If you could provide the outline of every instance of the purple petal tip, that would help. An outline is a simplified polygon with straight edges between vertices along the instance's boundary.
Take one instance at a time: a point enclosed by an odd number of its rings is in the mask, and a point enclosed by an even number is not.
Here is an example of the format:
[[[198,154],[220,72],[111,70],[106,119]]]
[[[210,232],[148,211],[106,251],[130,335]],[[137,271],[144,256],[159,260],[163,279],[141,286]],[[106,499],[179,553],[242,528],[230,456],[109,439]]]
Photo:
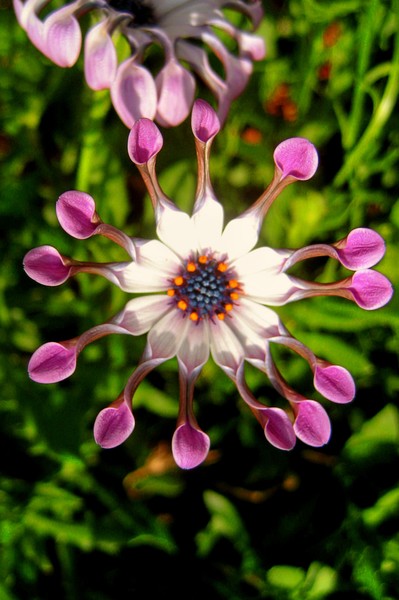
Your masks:
[[[385,251],[385,244],[383,238],[376,232],[367,228],[357,228],[349,233],[345,239],[335,245],[341,262],[346,267],[353,270],[360,269],[365,269],[373,266],[379,262],[384,255]]]
[[[309,445],[315,447],[319,447],[324,445],[329,441],[331,433],[331,426],[329,418],[323,407],[317,402],[309,400],[302,400],[297,403],[297,414],[294,425],[294,429],[297,436],[300,440]]]
[[[393,288],[391,283],[385,276],[378,272],[373,270],[362,270],[356,272],[353,276],[349,288],[356,303],[361,307],[367,310],[375,310],[387,304],[390,300],[393,294]]]
[[[48,384],[58,382],[63,380],[70,376],[76,369],[76,348],[67,348],[60,343],[50,342],[43,345],[36,350],[29,361],[28,370],[30,377],[34,382]]]
[[[140,118],[133,126],[129,135],[128,142],[128,152],[131,159],[136,165],[141,165],[146,163],[161,150],[163,143],[163,138],[157,126],[150,119],[144,118]]]
[[[64,10],[57,11],[50,15],[45,22],[45,28],[44,28],[46,44],[46,51],[53,62],[62,67],[71,67],[77,60],[81,49],[82,37],[80,27],[76,18],[70,14],[68,7],[64,7]]]
[[[344,404],[352,401],[355,395],[356,390],[354,381],[350,373],[342,367],[334,365],[331,365],[326,367],[317,367],[315,374],[314,381],[315,388],[326,398],[333,402]]]
[[[92,197],[87,193],[76,191],[69,191],[62,194],[59,198],[56,204],[56,211],[57,217],[62,228],[71,236],[78,239],[87,239],[93,235],[100,221],[96,214],[95,207],[95,203]]]
[[[290,450],[295,446],[296,440],[295,433],[291,421],[285,411],[279,408],[270,408],[263,410],[261,415],[264,422],[264,433],[267,440],[274,446],[281,450]]]
[[[220,131],[220,121],[214,109],[205,101],[201,99],[197,99],[193,106],[191,124],[193,133],[198,140],[205,143],[214,137]]]
[[[111,406],[104,409],[99,413],[95,421],[94,428],[94,438],[97,444],[106,449],[110,449],[118,446],[124,442],[131,434],[135,425],[135,421],[131,410],[124,402],[118,406]]]
[[[178,466],[183,469],[190,469],[194,468],[203,462],[206,458],[208,454],[210,446],[210,441],[209,436],[200,430],[192,427],[189,423],[184,423],[177,428],[173,436],[172,443],[172,450],[175,461]]]
[[[60,253],[53,247],[45,245],[31,250],[25,255],[23,263],[24,268],[29,277],[41,284],[49,286],[55,286],[60,285],[66,281],[70,274],[70,266],[66,265],[64,260]]]
[[[159,124],[167,127],[179,125],[188,115],[193,102],[195,91],[195,80],[191,73],[174,60],[170,60],[158,74],[155,81],[158,94],[158,100],[156,118]]]
[[[317,170],[318,164],[318,154],[313,144],[305,138],[297,137],[290,138],[280,143],[276,148],[274,154],[274,160],[277,167],[282,173],[283,178],[290,176],[298,180],[307,180],[311,178]]]

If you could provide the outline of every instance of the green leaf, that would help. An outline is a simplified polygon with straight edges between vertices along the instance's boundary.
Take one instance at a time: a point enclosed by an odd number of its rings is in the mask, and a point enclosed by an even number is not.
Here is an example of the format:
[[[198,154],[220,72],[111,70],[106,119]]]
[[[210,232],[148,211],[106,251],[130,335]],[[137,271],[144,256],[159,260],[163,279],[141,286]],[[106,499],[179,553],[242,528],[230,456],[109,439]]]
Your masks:
[[[399,439],[399,412],[396,406],[388,404],[377,414],[371,419],[363,424],[359,431],[353,434],[347,442],[344,448],[344,455],[350,460],[354,462],[362,460],[368,460],[372,454],[385,445],[390,444],[397,446]]]
[[[143,381],[135,393],[134,400],[134,406],[137,407],[142,406],[149,410],[155,414],[167,418],[176,417],[178,409],[178,400],[169,396],[164,392],[154,387],[146,381]]]
[[[376,527],[385,521],[391,518],[396,518],[399,513],[399,489],[392,489],[378,499],[378,500],[374,506],[364,510],[362,515],[366,524],[372,527]]]
[[[277,565],[268,570],[267,575],[267,580],[272,586],[288,590],[295,590],[298,586],[302,585],[305,579],[305,573],[302,568],[286,565]]]

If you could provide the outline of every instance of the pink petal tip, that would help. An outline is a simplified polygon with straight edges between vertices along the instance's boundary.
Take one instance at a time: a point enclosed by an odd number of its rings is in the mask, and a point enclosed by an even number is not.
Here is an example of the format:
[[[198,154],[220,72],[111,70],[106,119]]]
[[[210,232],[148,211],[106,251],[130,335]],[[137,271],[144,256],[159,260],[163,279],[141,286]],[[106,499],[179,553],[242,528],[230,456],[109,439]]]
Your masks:
[[[76,18],[70,14],[69,7],[65,7],[65,9],[56,11],[47,18],[45,22],[44,31],[45,46],[46,52],[53,62],[62,67],[70,67],[76,63],[81,49],[82,37],[80,27]]]
[[[373,266],[381,260],[385,252],[385,244],[383,238],[376,232],[367,228],[357,228],[349,233],[345,239],[335,244],[336,250],[339,256],[341,263],[346,267],[353,270],[360,269],[365,269]]]
[[[135,425],[135,421],[132,412],[128,406],[123,402],[117,406],[111,406],[104,409],[99,413],[95,421],[94,428],[94,438],[97,444],[106,449],[110,449],[118,446],[124,442],[131,434]]]
[[[28,365],[28,372],[31,379],[38,383],[48,384],[58,382],[67,378],[75,371],[77,356],[75,347],[68,348],[59,343],[53,342],[48,342],[37,349],[32,356]]]
[[[296,438],[292,423],[285,411],[279,408],[269,408],[259,412],[261,412],[261,417],[264,422],[264,433],[267,440],[274,446],[281,450],[290,450],[295,446]]]
[[[56,211],[57,217],[62,228],[71,236],[78,239],[86,239],[92,236],[95,232],[100,220],[96,214],[95,203],[92,197],[87,193],[76,191],[69,191],[62,194],[59,198],[56,204]]]
[[[344,404],[352,401],[355,395],[356,390],[354,381],[350,373],[342,367],[334,365],[330,365],[328,366],[318,366],[315,373],[314,382],[315,387],[324,397],[333,402]]]
[[[100,22],[99,24],[89,30],[85,37],[84,64],[85,78],[88,84],[92,89],[97,90],[105,89],[110,87],[116,76],[118,60],[116,50],[111,37],[104,26],[104,22]]]
[[[177,428],[173,436],[172,443],[172,450],[175,461],[178,466],[183,469],[191,469],[196,467],[204,461],[208,454],[210,446],[210,441],[209,436],[200,430],[193,427],[188,423],[184,423]]]
[[[31,250],[25,255],[23,263],[24,268],[29,277],[41,284],[49,286],[55,286],[60,285],[66,281],[69,277],[71,268],[65,262],[65,260],[57,250],[51,246],[45,245]]]
[[[297,403],[297,413],[294,425],[294,430],[298,438],[305,443],[314,447],[319,447],[324,445],[329,441],[331,433],[331,426],[329,418],[323,407],[317,402],[309,400],[302,400]]]
[[[150,120],[146,118],[141,118],[133,126],[129,135],[128,142],[128,152],[131,159],[136,165],[141,165],[146,163],[161,150],[163,143],[163,138],[157,126]]]
[[[318,164],[318,155],[314,145],[305,138],[297,137],[290,138],[280,143],[276,148],[274,154],[274,160],[277,167],[282,173],[282,179],[290,176],[298,180],[307,180],[311,178],[317,170]]]
[[[194,99],[195,89],[195,80],[191,73],[176,61],[171,59],[157,75],[155,81],[158,97],[156,119],[159,124],[168,127],[178,125],[187,118]]]
[[[373,270],[360,270],[353,275],[350,286],[348,288],[352,294],[354,300],[359,306],[367,310],[375,310],[387,304],[390,300],[393,294],[393,288],[391,283],[385,276],[378,272]]]
[[[191,125],[193,133],[198,140],[205,143],[214,137],[220,131],[220,121],[214,109],[205,101],[201,99],[197,99],[194,103],[192,113]]]

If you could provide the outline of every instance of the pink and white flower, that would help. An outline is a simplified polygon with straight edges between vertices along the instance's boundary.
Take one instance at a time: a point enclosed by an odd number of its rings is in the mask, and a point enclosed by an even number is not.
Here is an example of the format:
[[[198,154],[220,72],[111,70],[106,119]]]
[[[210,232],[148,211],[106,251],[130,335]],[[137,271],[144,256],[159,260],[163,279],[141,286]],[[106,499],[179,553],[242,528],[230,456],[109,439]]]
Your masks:
[[[136,120],[142,117],[154,119],[163,126],[176,126],[187,117],[193,104],[196,86],[194,77],[186,65],[199,76],[217,99],[219,120],[224,121],[231,103],[245,88],[251,74],[253,61],[264,59],[265,51],[263,38],[235,27],[224,14],[223,7],[233,9],[245,15],[255,28],[263,16],[261,0],[165,0],[158,2],[151,0],[75,0],[41,18],[40,13],[51,0],[13,0],[17,19],[34,45],[47,57],[61,67],[69,67],[75,64],[81,51],[82,35],[78,18],[95,9],[101,18],[87,33],[84,40],[84,66],[86,81],[93,90],[110,89],[113,104],[122,121],[131,129]],[[154,78],[146,66],[147,50],[154,44],[162,49],[164,63]],[[122,34],[128,42],[131,54],[120,63],[115,44],[118,34]],[[236,55],[229,51],[218,36],[218,31],[231,37],[237,47]],[[211,66],[206,48],[213,53],[220,63],[224,77]]]
[[[25,256],[24,267],[30,277],[42,284],[56,286],[80,272],[102,275],[128,294],[141,294],[131,298],[116,316],[73,339],[46,343],[34,353],[29,363],[29,374],[35,382],[51,383],[63,380],[74,372],[78,356],[87,345],[103,336],[116,333],[136,336],[147,333],[147,343],[138,365],[117,400],[98,414],[94,427],[95,440],[104,448],[111,448],[122,443],[133,430],[132,397],[143,378],[158,365],[176,355],[180,374],[180,409],[171,446],[177,465],[186,469],[195,467],[207,457],[210,439],[199,427],[193,411],[194,385],[209,355],[234,382],[239,393],[261,425],[268,442],[283,450],[293,449],[297,438],[315,447],[328,443],[330,435],[330,422],[325,409],[319,401],[305,397],[288,385],[274,362],[270,349],[271,344],[282,345],[304,358],[312,371],[315,389],[329,401],[343,404],[354,399],[355,385],[348,370],[315,356],[312,351],[291,335],[271,307],[313,296],[326,295],[343,297],[370,311],[386,304],[392,296],[392,285],[382,274],[371,269],[383,256],[385,248],[382,238],[371,229],[359,228],[332,245],[319,244],[296,250],[255,247],[263,220],[272,203],[284,188],[295,181],[310,179],[317,169],[318,157],[314,146],[305,138],[291,138],[279,144],[274,153],[275,173],[272,183],[250,208],[224,226],[223,209],[214,194],[209,175],[209,160],[211,144],[220,127],[216,113],[205,101],[196,100],[192,114],[192,124],[198,160],[198,181],[192,217],[178,209],[159,186],[155,170],[156,157],[163,144],[162,136],[154,123],[146,118],[136,121],[129,136],[128,152],[144,179],[154,208],[158,240],[133,239],[100,219],[91,195],[77,191],[65,192],[58,200],[56,210],[62,228],[78,240],[101,234],[119,245],[127,252],[127,261],[118,263],[80,262],[64,256],[51,246],[43,246],[32,250]],[[294,263],[316,256],[332,257],[354,273],[341,280],[331,283],[313,283],[288,274]],[[287,409],[265,405],[257,400],[246,383],[244,368],[246,361],[261,370],[287,402]]]

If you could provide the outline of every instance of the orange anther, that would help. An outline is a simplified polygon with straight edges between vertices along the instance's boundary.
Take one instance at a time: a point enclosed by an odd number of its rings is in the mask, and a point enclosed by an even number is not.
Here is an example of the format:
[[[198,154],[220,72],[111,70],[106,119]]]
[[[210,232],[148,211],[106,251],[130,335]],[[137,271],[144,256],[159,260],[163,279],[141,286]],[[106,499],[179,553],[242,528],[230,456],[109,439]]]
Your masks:
[[[233,308],[233,304],[226,304],[224,307],[226,311],[231,311]]]
[[[174,284],[178,286],[179,286],[183,285],[184,281],[184,278],[182,276],[178,276],[174,278]]]
[[[196,312],[192,312],[189,317],[190,319],[191,320],[195,322],[198,321],[199,317],[197,313]]]
[[[195,272],[196,270],[196,266],[194,262],[189,262],[187,265],[187,271],[191,272]]]
[[[188,305],[187,304],[184,300],[180,300],[177,305],[179,309],[182,309],[180,310],[184,311],[186,310]]]
[[[225,272],[226,271],[228,267],[227,267],[226,263],[222,262],[218,264],[217,269],[217,270],[221,272]]]
[[[173,297],[175,294],[175,290],[173,289],[168,289],[167,291],[167,295],[171,297]]]
[[[237,280],[234,279],[230,279],[232,280],[229,280],[228,284],[230,288],[234,289],[238,287],[238,285],[239,285]]]
[[[233,292],[229,294],[230,298],[233,300],[238,300],[239,298],[239,294],[235,292]]]
[[[225,318],[225,313],[217,313],[217,318],[220,320],[224,320]]]
[[[208,261],[208,257],[205,255],[201,255],[200,257],[199,255],[198,262],[202,264],[206,264]]]

